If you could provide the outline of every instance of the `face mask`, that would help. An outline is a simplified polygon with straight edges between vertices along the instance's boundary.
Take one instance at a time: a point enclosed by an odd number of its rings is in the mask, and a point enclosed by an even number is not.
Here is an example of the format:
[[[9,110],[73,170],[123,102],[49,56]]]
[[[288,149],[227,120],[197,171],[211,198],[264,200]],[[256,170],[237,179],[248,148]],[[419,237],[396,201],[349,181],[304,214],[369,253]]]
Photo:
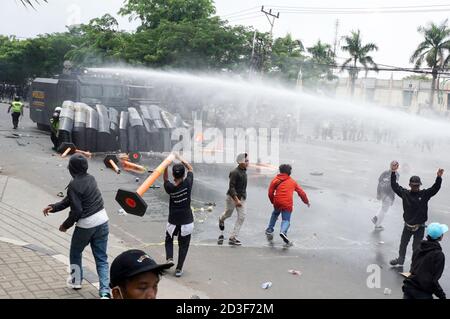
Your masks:
[[[113,288],[116,289],[119,291],[120,297],[121,299],[125,299],[123,296],[122,291],[121,293],[121,289],[118,285],[117,287]]]

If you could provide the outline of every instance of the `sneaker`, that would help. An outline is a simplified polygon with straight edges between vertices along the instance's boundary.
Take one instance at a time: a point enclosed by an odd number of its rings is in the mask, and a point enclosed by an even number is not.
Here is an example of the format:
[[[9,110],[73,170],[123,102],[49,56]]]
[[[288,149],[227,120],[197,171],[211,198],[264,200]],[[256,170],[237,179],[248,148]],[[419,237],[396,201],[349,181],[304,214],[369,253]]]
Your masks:
[[[284,244],[285,249],[286,248],[291,247],[295,244],[291,241],[289,241],[289,242]]]
[[[80,284],[75,284],[73,281],[75,280],[71,277],[69,277],[66,282],[67,287],[71,289],[78,290],[82,288],[82,285]]]
[[[271,232],[268,230],[266,230],[265,233],[268,237],[269,236],[273,235],[273,231]]]
[[[373,223],[373,224],[377,225],[376,224],[378,220],[377,216],[374,216],[371,220]]]
[[[173,259],[172,258],[168,258],[166,261],[166,264],[169,264],[174,265]]]
[[[403,266],[404,262],[402,262],[398,259],[400,258],[397,258],[390,261],[390,263],[391,266]]]
[[[104,293],[100,294],[100,299],[111,299],[111,297],[110,293]]]
[[[224,231],[225,228],[224,221],[223,222],[219,216],[219,229],[222,231]]]
[[[380,225],[381,226],[375,226],[375,230],[380,231],[384,230],[384,227]]]
[[[241,241],[240,241],[237,239],[233,237],[231,238],[230,238],[228,243],[230,244],[228,245],[240,246],[242,245]]]
[[[183,271],[179,269],[176,269],[175,276],[176,277],[181,277],[183,273]]]
[[[282,233],[280,233],[280,236],[286,244],[289,244],[290,242],[286,234]]]

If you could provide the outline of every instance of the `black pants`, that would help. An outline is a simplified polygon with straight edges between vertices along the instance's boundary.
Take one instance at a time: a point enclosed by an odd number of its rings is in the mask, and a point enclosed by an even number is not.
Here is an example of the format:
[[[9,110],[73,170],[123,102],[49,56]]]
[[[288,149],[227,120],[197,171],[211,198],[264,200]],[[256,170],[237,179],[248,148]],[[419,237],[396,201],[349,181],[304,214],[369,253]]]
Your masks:
[[[22,113],[14,112],[10,115],[12,115],[12,121],[14,129],[17,129],[19,121],[19,118],[21,114]]]
[[[420,244],[424,237],[425,227],[421,226],[414,232],[409,229],[408,226],[405,225],[402,233],[400,246],[399,251],[399,262],[403,263],[405,259],[407,247],[409,243],[412,236],[414,236],[413,243],[413,252],[418,248]]]
[[[59,142],[58,138],[54,132],[51,132],[51,140],[53,144],[55,149],[57,150],[58,146],[59,146]]]
[[[188,251],[191,238],[191,235],[181,236],[181,225],[177,225],[175,229],[172,238],[168,232],[166,232],[165,246],[166,252],[166,259],[173,259],[173,239],[176,235],[178,238],[179,252],[178,257],[178,261],[176,269],[178,270],[182,270],[184,262],[186,258]]]
[[[422,291],[412,287],[403,286],[402,291],[403,289],[404,294],[403,299],[433,299],[433,297],[430,293]]]

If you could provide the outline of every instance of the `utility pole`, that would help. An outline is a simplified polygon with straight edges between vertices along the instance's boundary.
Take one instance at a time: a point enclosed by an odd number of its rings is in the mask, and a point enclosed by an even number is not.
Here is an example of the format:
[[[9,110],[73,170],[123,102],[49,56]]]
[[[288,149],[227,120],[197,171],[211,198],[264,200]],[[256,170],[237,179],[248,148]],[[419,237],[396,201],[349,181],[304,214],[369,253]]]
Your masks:
[[[276,14],[272,13],[272,9],[269,9],[269,11],[264,10],[264,6],[261,7],[261,12],[263,12],[268,20],[270,24],[271,28],[270,29],[270,37],[268,47],[267,54],[269,57],[272,51],[273,37],[273,30],[275,22],[275,19],[279,19],[280,14],[279,12]],[[263,61],[262,65],[264,65],[264,62],[266,61]]]
[[[333,60],[336,61],[337,54],[337,50],[339,42],[340,42],[338,37],[339,23],[339,19],[336,19],[335,26],[335,35],[333,51]],[[338,70],[334,69],[333,68],[332,73],[333,75],[337,74]]]
[[[335,35],[334,44],[333,53],[335,57],[337,53],[337,52],[338,38],[339,21],[339,19],[337,19],[335,25]]]
[[[250,63],[250,75],[252,74],[255,67],[255,52],[256,36],[257,32],[255,28],[252,44],[252,50]]]
[[[273,36],[273,28],[275,23],[275,19],[278,19],[280,14],[279,15],[279,11],[276,15],[272,13],[272,9],[268,10],[270,11],[265,11],[264,6],[262,6],[261,11],[262,12],[265,14],[271,26],[270,35],[272,40]]]

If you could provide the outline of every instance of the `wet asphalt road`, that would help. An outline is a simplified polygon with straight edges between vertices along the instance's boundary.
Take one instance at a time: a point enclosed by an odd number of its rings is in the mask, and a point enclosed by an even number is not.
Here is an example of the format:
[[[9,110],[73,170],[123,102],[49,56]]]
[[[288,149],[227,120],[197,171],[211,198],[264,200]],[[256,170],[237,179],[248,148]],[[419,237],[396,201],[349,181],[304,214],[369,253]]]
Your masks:
[[[223,210],[229,166],[218,165],[194,165],[195,181],[192,205],[196,208],[207,207],[202,203],[213,202],[217,205],[212,212],[196,212],[196,225],[182,283],[204,292],[214,298],[401,298],[401,276],[388,266],[388,261],[396,256],[402,227],[401,204],[398,197],[385,220],[385,231],[375,233],[370,218],[379,210],[379,202],[375,201],[377,178],[393,159],[398,159],[401,164],[407,162],[411,168],[410,172],[401,171],[400,184],[405,186],[411,174],[421,175],[425,188],[433,183],[438,167],[450,168],[449,148],[443,146],[431,154],[422,153],[412,147],[398,148],[385,145],[358,143],[300,141],[281,148],[281,161],[293,164],[293,175],[305,189],[313,205],[309,209],[296,197],[289,235],[296,245],[288,249],[283,248],[281,239],[276,237],[272,247],[267,242],[263,233],[272,211],[266,189],[270,178],[249,177],[247,218],[241,232],[242,247],[216,246],[218,233],[217,218]],[[116,214],[119,207],[114,198],[118,187],[132,189],[138,188],[135,176],[127,173],[117,175],[103,167],[102,158],[95,158],[90,163],[90,173],[96,177],[103,194],[112,225],[112,232],[131,247],[143,248],[160,258],[164,258],[163,240],[168,207],[167,197],[162,189],[149,190],[145,196],[150,208],[147,215],[141,218]],[[62,191],[69,181],[69,175],[65,168],[67,161],[52,155],[50,137],[36,130],[28,118],[21,122],[19,133],[24,135],[19,139],[10,139],[10,117],[5,115],[0,116],[1,165],[6,173],[32,182],[52,194]],[[450,223],[447,175],[444,175],[443,187],[437,196],[429,202],[429,220]],[[381,267],[381,283],[379,288],[368,288],[366,282],[369,275],[366,268],[374,263]],[[440,282],[445,291],[450,291],[448,266]],[[154,168],[159,163],[158,159],[144,159],[144,164]],[[265,291],[259,287],[264,281],[273,281],[273,287]],[[303,274],[299,277],[287,273],[291,269],[300,270]],[[226,223],[226,233],[231,230],[234,222],[233,217]],[[443,239],[444,252],[448,253],[450,245],[448,239]],[[384,295],[384,288],[392,289],[392,294]],[[312,176],[310,172],[322,172],[323,176]],[[405,271],[409,270],[409,257],[405,264]],[[6,106],[2,105],[0,111],[6,113]]]

